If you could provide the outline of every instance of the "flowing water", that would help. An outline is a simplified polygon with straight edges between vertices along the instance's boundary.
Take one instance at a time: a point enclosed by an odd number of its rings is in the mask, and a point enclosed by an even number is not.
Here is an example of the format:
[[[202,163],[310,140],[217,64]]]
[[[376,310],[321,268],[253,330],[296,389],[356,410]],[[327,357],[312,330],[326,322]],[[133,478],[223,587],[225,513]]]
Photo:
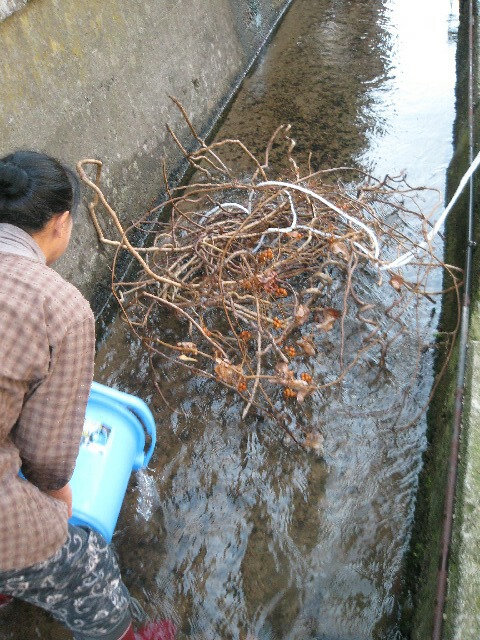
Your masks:
[[[179,638],[217,639],[360,640],[400,637],[396,625],[403,559],[407,547],[425,435],[424,417],[404,431],[395,430],[395,417],[385,411],[392,396],[414,379],[408,403],[398,409],[403,423],[414,416],[427,399],[431,384],[431,352],[426,348],[421,362],[417,362],[416,336],[402,338],[389,355],[388,372],[366,366],[340,389],[313,400],[302,413],[303,424],[324,436],[322,456],[300,450],[255,416],[242,423],[240,402],[219,387],[158,363],[157,372],[167,405],[150,384],[146,357],[118,322],[98,355],[96,379],[141,395],[154,409],[158,426],[158,446],[149,469],[132,483],[114,539],[129,587],[151,617],[169,617],[177,623]],[[295,0],[266,51],[244,82],[216,137],[239,137],[254,153],[261,153],[278,124],[291,123],[299,159],[305,162],[310,150],[312,168],[355,164],[381,177],[406,171],[410,183],[443,189],[450,154],[454,108],[456,3],[446,0]],[[426,345],[435,330],[435,307],[431,305],[421,315]],[[426,209],[435,201],[425,200]]]

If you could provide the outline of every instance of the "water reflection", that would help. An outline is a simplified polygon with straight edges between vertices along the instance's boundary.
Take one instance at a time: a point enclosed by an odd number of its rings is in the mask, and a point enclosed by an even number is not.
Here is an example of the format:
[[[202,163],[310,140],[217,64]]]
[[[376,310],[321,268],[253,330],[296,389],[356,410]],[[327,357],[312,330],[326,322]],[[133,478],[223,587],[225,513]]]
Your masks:
[[[97,359],[97,379],[119,385],[150,400],[159,424],[159,442],[148,479],[132,490],[123,511],[116,540],[128,584],[152,616],[169,616],[179,624],[179,638],[360,640],[394,638],[398,592],[424,438],[424,422],[404,431],[395,430],[392,417],[385,409],[401,388],[414,381],[407,403],[396,407],[404,423],[413,418],[428,396],[431,383],[429,356],[417,362],[418,341],[427,344],[435,326],[429,305],[423,318],[424,335],[405,335],[390,352],[387,370],[380,374],[373,359],[341,387],[309,402],[296,419],[324,435],[322,455],[305,454],[254,415],[240,425],[240,407],[230,394],[205,381],[191,379],[157,361],[155,365],[167,405],[149,384],[145,361],[133,339],[123,336],[120,322]],[[312,150],[312,167],[358,163],[381,172],[397,173],[405,167],[421,183],[443,188],[443,169],[449,157],[453,101],[452,5],[446,0],[384,0],[296,0],[270,47],[242,89],[218,135],[239,138],[258,154],[277,125],[290,121],[300,157],[307,163],[307,151]],[[132,362],[140,373],[132,376]],[[438,63],[443,73],[432,73]]]
[[[292,134],[297,143],[297,154],[306,162],[308,152],[312,152],[312,165],[314,169],[352,163],[353,158],[366,147],[368,131],[382,132],[383,121],[380,114],[373,112],[371,108],[372,97],[366,88],[381,86],[388,76],[391,63],[389,52],[393,36],[386,28],[386,10],[383,2],[367,0],[358,2],[296,0],[276,37],[260,61],[254,73],[245,80],[240,94],[222,125],[222,137],[239,137],[254,153],[263,151],[271,134],[282,123],[293,123]]]
[[[454,36],[458,19],[458,4],[452,0],[443,0],[440,6],[428,1],[416,3],[397,0],[387,3],[389,24],[394,25],[395,36],[392,40],[390,75],[380,88],[371,89],[369,99],[375,104],[373,117],[379,116],[386,125],[380,138],[374,130],[368,137],[368,147],[360,157],[360,162],[364,165],[370,164],[379,175],[390,172],[405,170],[410,182],[443,188],[444,174],[451,152],[453,97],[452,80],[455,74]]]

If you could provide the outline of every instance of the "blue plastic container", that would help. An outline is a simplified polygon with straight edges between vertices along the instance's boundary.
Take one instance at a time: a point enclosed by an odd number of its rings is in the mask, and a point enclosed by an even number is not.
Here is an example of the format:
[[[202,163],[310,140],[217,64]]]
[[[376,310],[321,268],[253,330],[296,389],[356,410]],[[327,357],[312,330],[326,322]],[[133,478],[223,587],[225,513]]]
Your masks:
[[[131,473],[147,466],[153,453],[156,442],[156,432],[154,419],[147,405],[139,398],[94,382],[92,386],[86,410],[84,431],[74,473],[71,480],[73,499],[73,512],[70,522],[75,525],[90,527],[99,532],[110,542],[116,525]],[[150,445],[145,453],[146,433],[150,436]]]

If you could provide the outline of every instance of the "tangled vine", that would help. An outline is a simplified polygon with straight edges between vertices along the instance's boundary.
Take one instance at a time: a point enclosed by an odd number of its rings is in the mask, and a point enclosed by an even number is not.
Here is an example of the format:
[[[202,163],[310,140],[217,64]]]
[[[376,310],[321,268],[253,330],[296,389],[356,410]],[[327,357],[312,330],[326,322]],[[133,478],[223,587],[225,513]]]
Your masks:
[[[98,160],[83,160],[76,165],[81,178],[95,193],[89,210],[101,241],[117,247],[115,262],[120,251],[129,251],[140,268],[135,282],[113,281],[113,291],[127,320],[150,354],[159,356],[198,375],[214,380],[237,393],[244,401],[243,418],[252,407],[275,420],[297,440],[284,423],[281,408],[285,403],[300,402],[341,383],[352,370],[374,353],[379,367],[386,366],[390,345],[412,327],[403,317],[421,302],[445,291],[429,291],[432,270],[447,269],[451,276],[451,290],[458,290],[461,274],[437,258],[428,230],[432,227],[419,202],[425,189],[412,189],[402,176],[379,180],[356,168],[338,168],[302,174],[295,160],[289,125],[279,127],[269,142],[261,162],[238,140],[224,140],[208,144],[198,136],[181,105],[177,103],[196,143],[196,151],[188,152],[171,129],[170,133],[195,172],[195,179],[186,186],[170,188],[164,166],[167,199],[129,229],[124,228],[100,187],[102,163]],[[274,176],[268,161],[274,145],[286,150],[291,175]],[[241,150],[252,167],[249,175],[238,176],[225,158],[232,147]],[[106,239],[98,214],[99,205],[115,225],[119,239]],[[175,317],[177,325],[173,339],[162,331],[161,312]],[[152,241],[141,247],[131,244],[131,232],[146,229]],[[378,305],[379,289],[386,304]]]

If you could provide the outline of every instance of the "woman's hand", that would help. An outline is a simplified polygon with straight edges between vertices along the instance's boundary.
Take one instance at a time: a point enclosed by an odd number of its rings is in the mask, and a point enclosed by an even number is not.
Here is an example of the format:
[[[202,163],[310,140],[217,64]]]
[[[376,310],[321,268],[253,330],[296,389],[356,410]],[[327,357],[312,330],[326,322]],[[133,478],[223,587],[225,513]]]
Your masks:
[[[70,518],[72,515],[72,491],[69,483],[60,489],[56,490],[49,490],[45,491],[46,494],[58,500],[65,502],[68,508],[68,517]]]

